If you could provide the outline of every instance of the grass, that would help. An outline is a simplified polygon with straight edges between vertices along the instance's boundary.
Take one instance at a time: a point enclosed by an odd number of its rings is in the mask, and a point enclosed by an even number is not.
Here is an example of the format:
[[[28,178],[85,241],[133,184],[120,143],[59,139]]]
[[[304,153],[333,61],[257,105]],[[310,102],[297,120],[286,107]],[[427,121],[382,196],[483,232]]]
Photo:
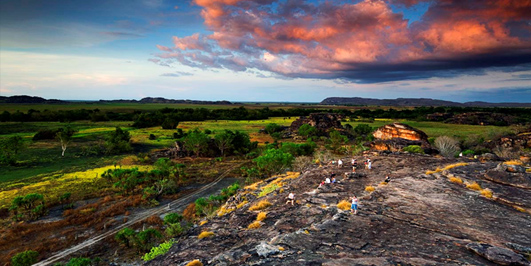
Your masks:
[[[524,165],[523,162],[522,162],[518,160],[509,160],[511,161],[507,161],[502,164],[509,165],[517,165],[522,166]]]
[[[457,177],[450,177],[449,180],[450,182],[458,184],[463,184],[463,180],[461,178]]]
[[[203,263],[197,259],[195,260],[194,260],[186,264],[186,266],[203,266]]]
[[[467,182],[466,187],[472,190],[481,191],[482,189],[480,185],[476,182],[472,182],[474,183],[468,183]]]
[[[249,224],[248,229],[256,229],[261,227],[261,222],[259,221],[254,221],[253,223]]]
[[[198,236],[198,239],[200,239],[212,237],[216,234],[212,233],[214,232],[205,231],[201,232]]]
[[[492,190],[491,190],[487,188],[485,189],[480,190],[480,194],[485,197],[487,198],[491,198],[493,197],[493,193]]]
[[[262,221],[266,219],[267,215],[267,213],[265,212],[260,212],[257,216],[256,221]]]
[[[438,167],[434,170],[428,170],[426,171],[426,175],[430,175],[436,173],[451,169],[456,167],[465,166],[469,164],[467,163],[454,163],[456,164],[451,164],[446,166],[443,168],[442,169]]]
[[[375,190],[374,186],[366,186],[365,189],[365,191],[370,192],[376,191]]]
[[[267,195],[279,188],[280,188],[279,184],[273,183],[272,183],[263,187],[261,191],[258,196],[259,198]]]
[[[337,204],[337,208],[338,208],[345,211],[350,210],[351,206],[351,205],[348,201],[344,200],[343,200]]]
[[[272,205],[269,201],[265,200],[262,200],[249,208],[250,211],[262,210],[267,208],[271,206]]]

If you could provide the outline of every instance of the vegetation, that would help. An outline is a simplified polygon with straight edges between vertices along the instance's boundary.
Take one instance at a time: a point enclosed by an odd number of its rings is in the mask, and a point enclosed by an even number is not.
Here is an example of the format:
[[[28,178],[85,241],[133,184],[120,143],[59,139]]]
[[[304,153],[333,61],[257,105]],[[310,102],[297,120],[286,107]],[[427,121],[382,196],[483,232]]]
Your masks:
[[[418,145],[411,145],[404,148],[403,149],[404,153],[405,152],[420,154],[424,154],[424,150]]]
[[[338,208],[345,211],[350,210],[351,206],[351,205],[348,201],[344,200],[340,201],[337,205],[337,209]]]
[[[38,261],[39,253],[35,251],[31,250],[29,250],[22,252],[18,253],[12,257],[11,261],[11,265],[14,266],[29,266],[37,262]]]
[[[374,186],[366,186],[365,189],[365,191],[370,192],[376,191],[375,190]]]
[[[265,200],[262,200],[249,208],[250,211],[261,210],[265,209],[272,205],[269,201]]]
[[[201,261],[200,261],[196,259],[197,260],[194,260],[186,264],[186,266],[203,266],[203,262],[202,264]]]
[[[209,237],[213,237],[215,234],[212,232],[206,231],[201,232],[198,236],[198,239],[208,238]]]
[[[10,164],[12,165],[16,163],[17,156],[20,150],[23,149],[24,145],[22,138],[23,137],[17,136],[13,136],[6,139],[0,139],[0,165],[3,164]]]
[[[449,178],[450,182],[458,184],[463,184],[463,180],[461,178],[457,177],[451,177]]]
[[[456,140],[450,137],[445,136],[441,136],[435,139],[435,145],[441,154],[446,157],[454,157],[460,151],[459,142]]]
[[[248,225],[248,229],[256,229],[261,227],[262,223],[259,221],[256,221],[252,222],[252,223]]]
[[[468,183],[467,182],[466,187],[473,190],[480,191],[482,190],[481,186],[476,182],[472,182],[474,183]]]
[[[294,156],[279,149],[268,149],[260,156],[253,160],[256,164],[259,171],[265,175],[269,176],[275,174],[281,173],[284,170],[290,167],[294,160]]]
[[[265,212],[261,212],[259,213],[258,214],[256,220],[257,221],[262,221],[266,219],[267,215],[267,213]]]
[[[166,254],[175,242],[173,240],[169,240],[169,241],[164,242],[159,245],[155,247],[151,248],[150,252],[145,254],[142,258],[145,261],[149,261],[161,255],[162,255]]]

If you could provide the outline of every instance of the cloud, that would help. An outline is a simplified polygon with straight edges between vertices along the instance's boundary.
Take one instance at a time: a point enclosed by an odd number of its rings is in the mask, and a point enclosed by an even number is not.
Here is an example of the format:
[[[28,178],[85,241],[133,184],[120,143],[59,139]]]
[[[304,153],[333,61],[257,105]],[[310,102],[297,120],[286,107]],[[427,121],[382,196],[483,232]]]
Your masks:
[[[173,37],[173,48],[158,45],[160,52],[158,58],[188,66],[204,69],[218,69],[223,68],[235,71],[247,71],[251,69],[270,72],[289,78],[345,79],[359,83],[369,83],[437,77],[449,77],[466,74],[482,73],[482,69],[508,67],[524,65],[527,70],[531,61],[531,28],[528,23],[531,18],[531,5],[530,1],[508,0],[466,1],[456,0],[427,1],[417,0],[398,0],[392,1],[368,0],[352,3],[341,1],[326,1],[315,4],[299,0],[284,1],[266,0],[193,0],[194,4],[202,8],[201,14],[208,29],[211,33],[207,35],[198,33],[183,37]],[[393,4],[410,7],[421,2],[429,3],[430,7],[419,20],[410,24],[403,14],[393,12]]]
[[[159,76],[168,77],[178,77],[187,76],[191,76],[195,75],[193,73],[177,71],[173,73],[164,73]]]

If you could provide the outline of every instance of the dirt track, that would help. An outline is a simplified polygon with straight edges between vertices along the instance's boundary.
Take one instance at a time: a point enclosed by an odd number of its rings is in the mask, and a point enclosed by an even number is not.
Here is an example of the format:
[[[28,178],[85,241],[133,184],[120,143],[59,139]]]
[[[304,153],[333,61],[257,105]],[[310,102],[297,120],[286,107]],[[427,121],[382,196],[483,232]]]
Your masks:
[[[81,243],[57,253],[52,256],[33,265],[36,266],[40,266],[51,265],[79,251],[111,236],[126,227],[131,226],[148,218],[154,215],[160,215],[165,213],[174,211],[178,209],[183,208],[188,204],[196,200],[197,198],[213,194],[221,189],[226,187],[235,181],[232,179],[223,179],[227,174],[239,165],[238,165],[231,168],[222,174],[214,181],[202,187],[196,191],[183,197],[173,201],[168,204],[151,209],[135,215],[128,221],[110,230],[90,238]]]

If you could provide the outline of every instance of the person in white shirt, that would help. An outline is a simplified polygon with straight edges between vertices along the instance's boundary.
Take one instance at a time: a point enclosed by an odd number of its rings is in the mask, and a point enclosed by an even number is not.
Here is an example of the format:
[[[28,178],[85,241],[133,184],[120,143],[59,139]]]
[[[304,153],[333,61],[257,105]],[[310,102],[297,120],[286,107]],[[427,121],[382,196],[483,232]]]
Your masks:
[[[343,162],[340,158],[338,161],[338,168],[342,168],[343,164]]]
[[[294,201],[295,195],[294,193],[290,192],[288,196],[288,198],[286,203],[287,205],[290,201],[292,205],[294,205]]]

